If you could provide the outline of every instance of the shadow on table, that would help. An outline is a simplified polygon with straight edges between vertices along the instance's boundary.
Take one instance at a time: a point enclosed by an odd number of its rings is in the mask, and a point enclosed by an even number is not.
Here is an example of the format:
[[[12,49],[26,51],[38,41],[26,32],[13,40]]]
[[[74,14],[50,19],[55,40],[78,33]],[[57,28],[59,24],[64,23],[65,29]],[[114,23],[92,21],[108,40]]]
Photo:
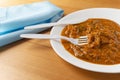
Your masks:
[[[81,71],[82,71],[83,75],[87,76],[88,77],[93,79],[94,80],[120,80],[120,73],[102,73],[89,71],[81,69],[78,70]]]
[[[13,43],[6,45],[2,47],[0,47],[0,52],[2,52],[6,50],[14,47],[24,42],[28,41],[28,39],[23,39],[18,41],[17,41]]]
[[[77,76],[81,76],[81,75],[85,77],[86,79],[84,80],[89,80],[87,79],[94,80],[120,80],[120,73],[103,73],[90,71],[79,68],[72,65],[66,62],[64,63],[68,65],[67,67],[70,68],[73,73],[77,74]]]
[[[0,52],[2,52],[8,49],[12,48],[16,46],[29,40],[30,39],[21,39],[23,40],[19,40],[17,41],[12,43],[2,47],[0,47]],[[48,29],[41,32],[40,33],[40,34],[49,33],[51,29],[51,28]],[[39,33],[38,32],[38,34],[39,34]]]

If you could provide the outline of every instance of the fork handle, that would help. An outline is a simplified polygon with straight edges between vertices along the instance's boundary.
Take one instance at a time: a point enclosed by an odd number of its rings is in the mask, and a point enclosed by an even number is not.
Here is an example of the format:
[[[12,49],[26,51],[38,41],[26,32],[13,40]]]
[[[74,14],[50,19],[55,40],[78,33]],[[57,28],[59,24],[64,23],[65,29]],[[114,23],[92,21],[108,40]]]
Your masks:
[[[69,23],[59,23],[61,22],[57,23],[58,22],[54,23],[48,23],[40,24],[31,26],[27,26],[23,29],[31,29],[44,28],[48,28],[52,26],[62,25],[71,24]]]
[[[53,35],[41,34],[22,34],[19,36],[25,38],[29,38],[42,39],[64,39],[69,41],[69,38],[65,37],[66,36]]]

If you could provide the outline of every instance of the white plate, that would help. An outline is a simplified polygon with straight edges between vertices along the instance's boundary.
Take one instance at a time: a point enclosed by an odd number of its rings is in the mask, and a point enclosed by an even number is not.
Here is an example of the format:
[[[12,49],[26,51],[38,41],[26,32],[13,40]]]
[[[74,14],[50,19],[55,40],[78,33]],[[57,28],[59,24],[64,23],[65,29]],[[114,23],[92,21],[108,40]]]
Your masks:
[[[91,63],[81,60],[77,58],[72,55],[67,51],[65,49],[61,43],[61,42],[56,41],[52,40],[51,39],[51,44],[56,53],[63,59],[71,64],[73,64],[73,65],[78,67],[81,68],[92,71],[98,72],[113,73],[120,73],[120,64],[114,65],[103,65]],[[80,22],[86,19],[91,18],[103,18],[112,20],[118,23],[119,25],[120,23],[120,11],[119,9],[107,8],[89,8],[91,9],[86,9],[74,12],[64,17],[60,20],[59,21],[59,22],[63,22],[68,20],[75,19],[75,20],[78,19],[80,20]],[[51,35],[60,35],[62,30],[65,27],[63,26],[55,26],[52,28]]]

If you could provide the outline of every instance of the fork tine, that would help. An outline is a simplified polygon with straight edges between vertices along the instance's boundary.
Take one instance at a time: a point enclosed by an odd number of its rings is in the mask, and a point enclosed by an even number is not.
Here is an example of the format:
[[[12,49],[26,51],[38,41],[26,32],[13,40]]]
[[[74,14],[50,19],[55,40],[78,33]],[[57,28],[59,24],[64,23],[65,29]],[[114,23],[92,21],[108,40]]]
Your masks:
[[[87,41],[83,42],[79,41],[81,42],[77,42],[80,44],[81,43],[87,43]]]
[[[84,45],[89,43],[80,43],[77,45]]]
[[[79,40],[77,41],[82,42],[87,42],[87,40],[81,40],[83,41]]]
[[[88,37],[86,36],[82,36],[78,38],[78,45],[81,45],[88,44]]]
[[[80,36],[80,38],[89,38],[86,36]]]
[[[77,39],[80,41],[87,41],[87,39]]]

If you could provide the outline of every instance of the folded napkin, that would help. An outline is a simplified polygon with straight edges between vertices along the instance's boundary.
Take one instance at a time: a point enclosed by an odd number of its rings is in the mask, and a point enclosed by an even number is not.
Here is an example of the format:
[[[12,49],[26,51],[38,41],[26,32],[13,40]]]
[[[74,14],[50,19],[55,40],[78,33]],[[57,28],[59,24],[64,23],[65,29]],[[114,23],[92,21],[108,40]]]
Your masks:
[[[21,30],[15,31],[11,33],[3,35],[0,36],[0,47],[8,44],[16,41],[22,39],[20,36],[20,34],[29,33],[35,33],[45,30],[46,28],[42,29],[38,29],[34,30]]]
[[[60,8],[59,8],[51,3],[47,1],[43,1],[45,2],[40,2],[29,4],[27,4],[15,6],[3,8],[0,8],[0,46],[2,46],[8,44],[17,40],[22,39],[19,36],[20,34],[25,33],[30,33],[28,32],[36,33],[41,31],[45,29],[29,30],[23,30],[25,26],[33,25],[43,23],[47,23],[56,21],[61,18],[63,14],[63,10]]]

